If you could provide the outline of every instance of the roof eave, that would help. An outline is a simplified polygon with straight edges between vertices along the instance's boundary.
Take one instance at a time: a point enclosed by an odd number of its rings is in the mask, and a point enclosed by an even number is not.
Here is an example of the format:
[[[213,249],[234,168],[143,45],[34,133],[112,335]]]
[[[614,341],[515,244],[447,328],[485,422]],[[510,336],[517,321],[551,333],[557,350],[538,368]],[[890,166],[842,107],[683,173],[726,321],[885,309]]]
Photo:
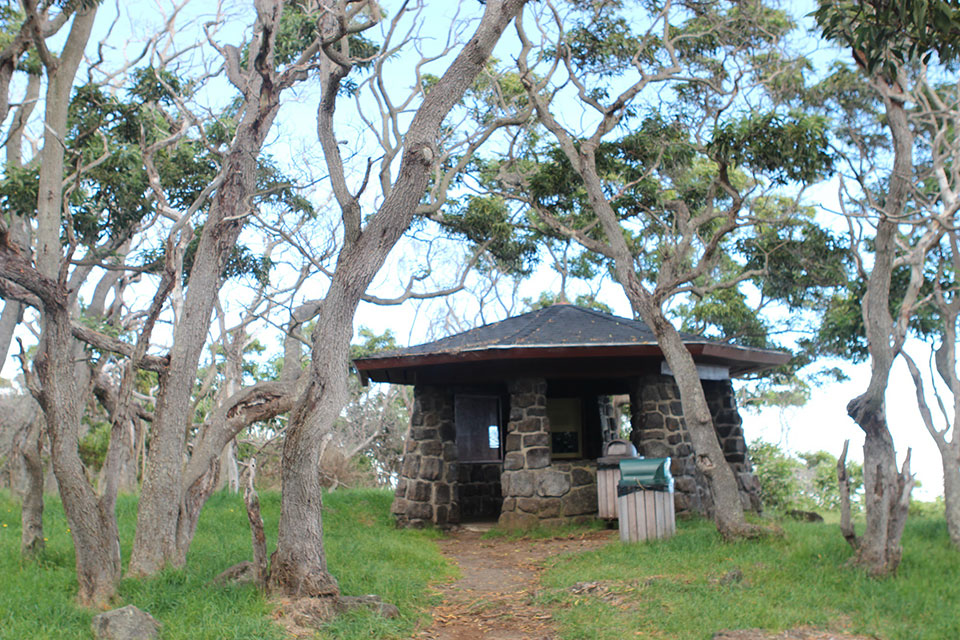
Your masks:
[[[497,347],[487,347],[436,353],[371,357],[355,360],[354,364],[363,377],[377,380],[377,372],[395,369],[407,369],[452,364],[497,360],[520,359],[552,359],[582,357],[646,357],[662,357],[662,352],[657,344],[604,345]],[[784,352],[713,343],[687,343],[686,347],[694,357],[718,361],[730,365],[732,375],[743,375],[786,363],[792,356]]]

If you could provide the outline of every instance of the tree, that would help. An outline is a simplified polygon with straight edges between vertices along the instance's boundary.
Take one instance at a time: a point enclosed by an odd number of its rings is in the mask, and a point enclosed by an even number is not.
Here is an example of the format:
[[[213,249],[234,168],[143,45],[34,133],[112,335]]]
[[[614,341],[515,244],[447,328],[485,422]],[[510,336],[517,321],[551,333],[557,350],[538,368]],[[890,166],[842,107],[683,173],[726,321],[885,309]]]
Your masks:
[[[856,562],[876,576],[895,572],[903,553],[900,544],[914,479],[909,470],[910,451],[898,471],[895,450],[886,422],[885,398],[891,367],[902,349],[922,302],[926,260],[952,221],[958,207],[949,158],[944,155],[943,129],[922,125],[924,118],[937,119],[936,112],[923,109],[928,100],[936,100],[937,90],[927,82],[928,61],[935,47],[942,57],[957,50],[951,9],[944,15],[944,2],[917,2],[918,11],[904,12],[881,3],[867,3],[820,4],[816,17],[825,35],[849,48],[872,96],[866,98],[859,78],[840,67],[829,80],[836,89],[842,118],[838,137],[846,146],[846,165],[857,188],[843,193],[851,220],[852,249],[859,253],[862,239],[856,235],[865,223],[873,226],[871,265],[857,253],[856,269],[865,286],[859,308],[862,332],[871,364],[871,378],[866,391],[849,402],[847,412],[865,433],[864,466],[866,528],[862,536],[847,535],[856,552]],[[898,38],[883,37],[891,21],[904,27]],[[870,121],[884,123],[886,140],[864,135],[877,131]],[[918,139],[930,163],[917,162]],[[919,117],[911,115],[910,104],[922,107]],[[930,29],[941,32],[942,40],[929,38]],[[888,167],[878,168],[878,159],[890,161]],[[869,129],[856,128],[865,120]],[[887,147],[879,156],[878,143]],[[948,28],[940,30],[945,16]]]
[[[445,199],[445,190],[456,172],[465,167],[475,149],[499,127],[516,120],[516,115],[503,122],[495,122],[466,138],[464,153],[446,168],[444,162],[450,161],[450,151],[439,146],[444,121],[484,69],[495,43],[523,6],[525,0],[488,0],[476,30],[440,77],[428,88],[401,140],[384,147],[390,157],[380,165],[381,202],[364,220],[362,198],[366,182],[352,192],[346,180],[334,126],[334,112],[344,79],[354,65],[346,38],[351,20],[345,6],[324,5],[333,12],[320,24],[327,45],[320,65],[321,100],[318,112],[318,133],[343,225],[343,241],[327,293],[317,305],[317,325],[311,336],[310,379],[291,413],[283,450],[283,490],[277,548],[271,559],[272,586],[285,593],[307,596],[335,595],[338,591],[335,579],[327,571],[322,538],[322,510],[318,464],[321,436],[334,423],[347,399],[347,371],[343,364],[347,360],[354,313],[369,284],[385,262],[387,255],[416,217],[437,211]],[[394,121],[400,108],[388,100],[382,113],[386,124]],[[394,46],[388,36],[380,51],[387,54]],[[395,179],[390,161],[400,158]],[[380,57],[374,66],[380,70],[387,60]],[[440,178],[430,184],[431,173],[439,171]]]
[[[960,267],[960,242],[955,229],[950,229],[943,244],[939,249],[938,269],[933,278],[933,305],[939,320],[940,344],[935,350],[931,345],[930,391],[936,399],[942,426],[938,426],[931,409],[928,392],[920,367],[906,350],[902,354],[915,384],[917,403],[924,425],[940,451],[943,475],[944,505],[948,532],[952,543],[960,550],[960,439],[957,432],[960,416],[960,377],[957,372],[957,332],[960,315],[960,299],[957,295],[955,277]],[[937,377],[950,396],[944,399]],[[952,402],[947,401],[952,396]]]
[[[697,466],[712,487],[717,528],[726,539],[755,533],[744,518],[737,482],[720,449],[694,361],[668,316],[668,304],[679,296],[729,288],[759,273],[740,268],[726,274],[719,270],[736,234],[760,220],[774,225],[790,218],[794,209],[771,197],[773,187],[816,180],[829,165],[823,119],[777,107],[764,85],[785,76],[793,82],[802,64],[781,54],[776,46],[793,25],[785,15],[760,3],[668,3],[654,8],[643,5],[643,20],[628,12],[626,3],[574,4],[546,3],[537,23],[541,41],[533,42],[525,25],[518,30],[524,49],[517,66],[529,98],[553,144],[518,158],[500,171],[500,187],[519,195],[545,230],[574,239],[611,269],[636,313],[651,328],[680,389],[683,411],[696,455]],[[572,106],[578,118],[564,117]]]

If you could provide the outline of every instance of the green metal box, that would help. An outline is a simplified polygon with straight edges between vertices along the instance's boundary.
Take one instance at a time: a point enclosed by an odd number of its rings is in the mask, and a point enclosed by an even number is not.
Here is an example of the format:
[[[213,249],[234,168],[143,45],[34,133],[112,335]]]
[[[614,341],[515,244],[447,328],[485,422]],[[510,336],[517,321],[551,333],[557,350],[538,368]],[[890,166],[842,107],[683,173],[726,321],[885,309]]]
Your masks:
[[[671,460],[668,456],[664,458],[629,458],[619,461],[621,479],[618,484],[618,495],[638,488],[673,492],[673,479],[670,469]]]

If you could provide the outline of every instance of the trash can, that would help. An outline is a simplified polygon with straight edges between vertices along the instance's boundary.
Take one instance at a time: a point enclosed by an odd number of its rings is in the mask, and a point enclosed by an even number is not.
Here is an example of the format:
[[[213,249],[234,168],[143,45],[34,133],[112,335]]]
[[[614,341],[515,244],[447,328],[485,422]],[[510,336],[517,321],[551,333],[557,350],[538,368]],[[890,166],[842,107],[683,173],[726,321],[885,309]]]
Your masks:
[[[620,539],[624,542],[636,542],[651,539],[671,537],[675,532],[674,485],[670,469],[670,457],[664,458],[637,458],[620,460],[620,478],[617,487]]]
[[[620,460],[637,457],[637,451],[633,444],[625,440],[613,440],[604,446],[604,455],[597,460],[598,517],[602,519],[617,519],[617,485],[620,479]]]

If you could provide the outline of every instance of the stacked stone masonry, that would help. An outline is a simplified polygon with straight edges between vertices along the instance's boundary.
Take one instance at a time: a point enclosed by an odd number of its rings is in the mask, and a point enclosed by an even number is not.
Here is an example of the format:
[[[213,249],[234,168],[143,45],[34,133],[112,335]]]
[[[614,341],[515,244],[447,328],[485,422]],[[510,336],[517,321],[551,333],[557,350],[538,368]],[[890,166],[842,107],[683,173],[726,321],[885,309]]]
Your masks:
[[[392,509],[399,526],[421,526],[429,524],[445,527],[470,517],[499,517],[501,525],[515,527],[557,523],[571,519],[591,517],[597,513],[596,465],[592,460],[551,460],[549,423],[546,408],[547,382],[541,378],[526,378],[509,383],[510,411],[504,441],[504,455],[502,463],[458,463],[455,437],[453,388],[440,386],[417,386],[414,391],[414,407],[405,447],[404,461]],[[671,471],[675,479],[675,504],[677,513],[712,514],[713,502],[705,479],[696,467],[691,442],[684,425],[678,389],[670,376],[650,375],[635,380],[630,396],[632,431],[631,438],[641,456],[672,458]],[[704,389],[724,454],[737,476],[745,508],[759,510],[759,487],[751,467],[730,381],[704,381]],[[602,436],[606,442],[615,434],[609,403],[600,397]]]
[[[467,520],[473,518],[494,519],[499,517],[503,500],[501,489],[501,463],[469,463],[459,462],[458,502],[462,520]]]
[[[713,515],[713,501],[706,479],[696,467],[692,445],[684,424],[678,388],[671,377],[652,375],[638,379],[631,394],[632,416],[632,440],[640,455],[647,457],[671,457],[671,472],[675,480],[675,506],[677,514],[694,513]],[[745,508],[760,511],[759,488],[750,463],[732,386],[729,380],[715,381],[704,380],[703,385],[721,447],[738,480],[742,502]]]
[[[555,461],[551,464],[549,424],[546,409],[546,395],[547,385],[544,379],[518,379],[509,385],[510,401],[510,413],[505,444],[505,454],[501,485],[503,501],[499,522],[502,526],[524,528],[540,524],[555,524],[572,519],[592,517],[597,511],[596,466],[593,461]]]
[[[602,442],[605,445],[614,440],[619,438],[619,425],[617,421],[616,412],[611,396],[602,396],[598,398],[598,405],[601,421]]]
[[[460,522],[457,486],[458,476],[457,451],[455,440],[454,398],[452,389],[439,386],[416,386],[414,392],[414,406],[405,446],[403,466],[391,510],[396,518],[398,526],[422,526],[429,524],[445,527]]]

